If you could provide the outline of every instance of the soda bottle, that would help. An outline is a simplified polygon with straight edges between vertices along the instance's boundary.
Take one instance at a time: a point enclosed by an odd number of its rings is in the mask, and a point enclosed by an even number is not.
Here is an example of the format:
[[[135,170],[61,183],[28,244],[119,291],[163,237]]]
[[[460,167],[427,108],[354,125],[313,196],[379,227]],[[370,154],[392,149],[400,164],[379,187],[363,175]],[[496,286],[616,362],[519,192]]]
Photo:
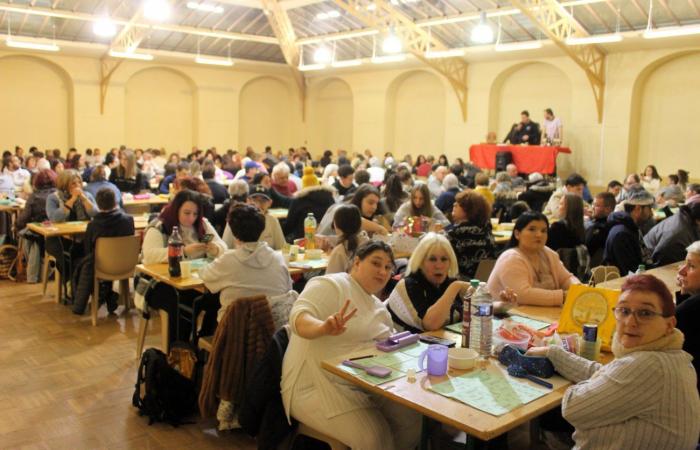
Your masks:
[[[305,244],[305,250],[315,249],[315,242],[314,237],[316,232],[317,226],[317,222],[313,214],[314,213],[308,213],[304,221],[304,234],[306,243]]]
[[[184,245],[177,226],[174,226],[168,241],[168,269],[170,277],[177,278],[181,277],[181,272],[180,261],[182,260],[184,251]]]

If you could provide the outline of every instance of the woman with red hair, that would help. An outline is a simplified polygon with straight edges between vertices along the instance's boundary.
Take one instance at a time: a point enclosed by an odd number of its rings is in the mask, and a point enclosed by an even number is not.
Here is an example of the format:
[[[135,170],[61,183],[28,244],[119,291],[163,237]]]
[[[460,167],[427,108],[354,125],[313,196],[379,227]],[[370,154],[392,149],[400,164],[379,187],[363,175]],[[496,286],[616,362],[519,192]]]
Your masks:
[[[533,348],[528,351],[528,355],[546,355],[560,374],[576,384],[568,388],[562,401],[562,415],[576,430],[573,435],[576,449],[588,448],[603,449],[695,449],[700,431],[700,400],[696,386],[696,375],[691,363],[692,357],[683,350],[684,334],[676,328],[675,307],[671,292],[661,280],[649,274],[628,276],[621,288],[621,294],[613,312],[617,322],[612,348],[615,359],[606,365],[584,359],[557,346]]]
[[[142,264],[168,263],[167,242],[176,226],[184,244],[184,259],[215,258],[223,254],[228,249],[211,224],[202,214],[202,194],[186,189],[177,193],[172,201],[164,207],[157,219],[150,223],[146,231],[142,247]],[[147,293],[145,301],[149,308],[163,309],[169,312],[170,341],[180,340],[189,341],[191,326],[188,321],[181,320],[178,328],[177,315],[177,302],[191,304],[198,293],[194,291],[179,291],[177,297],[171,286],[160,283]],[[202,332],[206,335],[211,334],[216,326],[216,316],[219,306],[218,296],[207,296],[201,306],[206,312],[202,326]],[[207,242],[206,235],[212,238]],[[180,334],[175,336],[178,329]]]
[[[44,241],[43,237],[25,228],[27,224],[33,222],[42,222],[48,219],[46,209],[47,197],[56,191],[56,183],[57,177],[56,173],[49,169],[45,169],[40,171],[34,175],[32,182],[33,192],[29,197],[24,208],[19,215],[16,222],[16,227],[20,235],[25,241],[23,247],[27,260],[27,283],[35,283],[39,282],[42,257],[44,253]]]

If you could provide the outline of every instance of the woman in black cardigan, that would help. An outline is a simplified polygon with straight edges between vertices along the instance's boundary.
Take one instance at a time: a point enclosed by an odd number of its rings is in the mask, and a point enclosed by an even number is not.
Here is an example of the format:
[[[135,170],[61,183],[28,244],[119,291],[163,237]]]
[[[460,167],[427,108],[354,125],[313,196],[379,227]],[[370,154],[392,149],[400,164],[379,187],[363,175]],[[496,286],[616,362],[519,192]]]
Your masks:
[[[552,223],[549,230],[547,244],[549,248],[555,251],[564,248],[573,248],[584,243],[583,203],[583,199],[575,194],[566,194],[561,198],[559,209],[559,220]]]

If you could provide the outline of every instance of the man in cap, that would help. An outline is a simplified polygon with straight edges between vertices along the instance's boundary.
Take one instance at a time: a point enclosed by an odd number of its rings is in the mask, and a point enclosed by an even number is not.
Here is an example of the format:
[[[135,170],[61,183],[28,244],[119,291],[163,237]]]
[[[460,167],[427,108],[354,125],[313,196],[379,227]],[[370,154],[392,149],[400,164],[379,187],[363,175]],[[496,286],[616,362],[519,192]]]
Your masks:
[[[632,192],[624,204],[624,210],[615,212],[608,217],[609,232],[606,241],[603,259],[606,264],[617,266],[623,276],[631,272],[635,272],[642,263],[648,266],[652,264],[651,253],[644,244],[643,235],[639,227],[651,217],[653,213],[652,209],[654,202],[653,196],[645,190]]]
[[[253,178],[258,172],[259,168],[256,162],[252,160],[248,160],[244,165],[245,174],[240,178],[250,184],[252,182]]]

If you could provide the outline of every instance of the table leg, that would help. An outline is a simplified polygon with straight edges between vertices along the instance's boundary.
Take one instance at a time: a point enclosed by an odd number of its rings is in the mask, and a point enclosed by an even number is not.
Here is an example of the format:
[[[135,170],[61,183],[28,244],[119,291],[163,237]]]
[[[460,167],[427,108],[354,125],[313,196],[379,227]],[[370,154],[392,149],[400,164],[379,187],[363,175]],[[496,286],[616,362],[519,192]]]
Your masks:
[[[430,433],[431,419],[424,415],[422,416],[421,431],[421,436],[419,448],[421,450],[428,450],[429,448]]]

